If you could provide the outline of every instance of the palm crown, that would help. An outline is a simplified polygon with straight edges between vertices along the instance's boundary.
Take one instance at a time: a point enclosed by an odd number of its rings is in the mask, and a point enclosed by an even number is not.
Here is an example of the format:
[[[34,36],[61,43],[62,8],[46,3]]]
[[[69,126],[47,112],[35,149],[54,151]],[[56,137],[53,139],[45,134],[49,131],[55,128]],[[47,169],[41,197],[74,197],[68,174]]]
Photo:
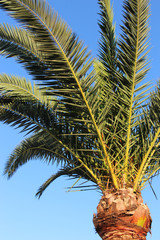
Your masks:
[[[5,173],[10,177],[22,165],[28,161],[36,158],[60,165],[58,172],[50,177],[38,190],[37,195],[40,196],[49,184],[59,177],[65,175],[76,179],[75,186],[81,178],[86,180],[79,187],[83,188],[90,187],[100,188],[103,192],[106,188],[118,189],[124,186],[131,187],[136,191],[141,190],[150,179],[157,174],[160,167],[159,161],[160,113],[160,95],[159,86],[148,98],[149,83],[142,83],[149,69],[147,56],[148,50],[148,23],[149,9],[147,0],[125,0],[123,4],[124,11],[122,33],[118,40],[115,35],[115,27],[113,23],[113,10],[109,0],[99,0],[100,12],[100,19],[99,24],[101,35],[99,43],[99,55],[97,59],[93,59],[87,49],[67,24],[44,1],[38,0],[0,0],[0,7],[9,12],[9,14],[20,22],[21,28],[5,25],[0,25],[0,54],[6,57],[14,57],[33,77],[36,84],[32,84],[24,78],[4,74],[0,76],[0,121],[18,127],[22,131],[30,135],[17,146],[6,164]],[[92,181],[94,185],[88,185],[87,181]]]

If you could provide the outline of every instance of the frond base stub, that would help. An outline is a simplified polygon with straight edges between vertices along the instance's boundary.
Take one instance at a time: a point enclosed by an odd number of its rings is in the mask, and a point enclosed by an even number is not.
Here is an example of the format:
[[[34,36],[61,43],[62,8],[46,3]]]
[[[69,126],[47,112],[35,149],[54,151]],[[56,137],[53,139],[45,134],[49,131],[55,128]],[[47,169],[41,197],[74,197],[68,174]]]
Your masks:
[[[113,193],[111,193],[107,190],[102,197],[98,205],[97,210],[97,214],[94,214],[93,221],[95,227],[97,232],[103,240],[111,239],[114,240],[118,240],[119,238],[123,240],[128,240],[135,239],[146,240],[146,234],[150,231],[151,225],[152,220],[151,219],[149,210],[146,204],[143,203],[142,197],[140,193],[134,193],[132,187],[127,189],[120,189]]]

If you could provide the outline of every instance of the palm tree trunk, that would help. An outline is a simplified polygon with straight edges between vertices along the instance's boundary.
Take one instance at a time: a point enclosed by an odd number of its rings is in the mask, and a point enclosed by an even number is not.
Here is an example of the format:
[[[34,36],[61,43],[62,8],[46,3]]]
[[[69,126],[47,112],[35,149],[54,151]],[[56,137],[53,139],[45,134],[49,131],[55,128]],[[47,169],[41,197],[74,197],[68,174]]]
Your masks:
[[[150,230],[152,221],[150,215],[149,209],[146,204],[143,203],[142,197],[140,193],[134,193],[132,187],[127,189],[122,189],[112,192],[110,190],[106,190],[103,195],[98,205],[97,210],[97,214],[94,214],[93,221],[95,228],[97,232],[103,240],[130,240],[134,239],[141,240],[146,240],[146,235]]]

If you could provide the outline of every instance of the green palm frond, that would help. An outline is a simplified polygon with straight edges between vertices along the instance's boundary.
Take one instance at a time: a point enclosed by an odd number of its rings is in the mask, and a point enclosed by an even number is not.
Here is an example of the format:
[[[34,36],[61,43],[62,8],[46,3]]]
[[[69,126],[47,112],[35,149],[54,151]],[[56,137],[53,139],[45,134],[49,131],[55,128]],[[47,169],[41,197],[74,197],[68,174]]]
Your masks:
[[[39,44],[38,43],[35,39],[34,35],[27,31],[21,28],[19,28],[7,25],[0,25],[0,51],[1,55],[6,57],[9,58],[14,57],[17,61],[17,62],[22,64],[29,73],[30,74],[34,76],[34,79],[38,79],[40,78],[44,79],[46,75],[46,71],[48,71],[47,76],[49,73],[49,67],[44,61],[42,54],[39,50],[38,48]]]
[[[39,159],[48,163],[54,164],[56,162],[58,166],[61,162],[61,165],[66,162],[68,158],[72,159],[74,157],[71,157],[68,153],[63,150],[62,151],[62,146],[51,136],[45,132],[43,131],[39,131],[39,132],[24,140],[16,147],[14,151],[9,158],[8,162],[6,163],[5,172],[8,176],[9,177],[11,177],[19,167],[23,165],[29,161],[35,159]]]
[[[76,159],[76,164],[80,164],[85,170],[89,171],[93,179],[99,181],[92,172],[92,167],[90,163],[89,159],[95,158],[96,149],[94,141],[95,135],[87,132],[89,130],[80,121],[78,129],[79,133],[77,132],[77,128],[73,125],[73,121],[68,122],[68,119],[62,118],[56,112],[57,104],[52,101],[51,102],[49,97],[43,95],[43,90],[42,92],[37,89],[36,86],[32,87],[31,84],[24,79],[13,76],[1,75],[1,91],[2,95],[0,101],[0,107],[1,111],[0,120],[4,122],[13,126],[20,128],[27,133],[40,132],[46,140],[45,145],[45,148],[48,149],[46,146],[49,146],[49,142],[56,142],[55,146],[61,145],[60,146],[61,151],[54,155],[68,159]],[[36,157],[36,149],[28,152],[28,145],[25,141],[22,147],[21,145],[16,151],[12,160],[8,162],[8,167],[9,175],[11,176],[17,168],[28,160],[28,157],[32,159],[32,154]],[[87,159],[83,162],[80,158],[84,158]],[[11,166],[15,160],[14,167]],[[100,163],[103,165],[103,158]],[[39,142],[37,138],[34,142]],[[37,150],[42,151],[39,147]],[[22,149],[23,155],[20,154]],[[14,159],[16,158],[20,159],[20,163],[19,160]],[[31,156],[27,154],[30,152]],[[26,161],[25,155],[26,154],[27,159]],[[93,147],[93,150],[89,149]],[[90,152],[88,155],[88,150]],[[24,151],[23,149],[27,149]]]
[[[58,96],[65,105],[66,102],[64,101],[70,99],[69,93],[73,93],[73,97],[77,102],[76,107],[81,104],[82,105],[87,105],[86,98],[84,94],[87,90],[85,82],[91,85],[93,82],[92,78],[89,74],[86,78],[80,79],[85,75],[91,64],[90,60],[87,60],[88,56],[89,56],[82,44],[68,26],[56,14],[49,10],[48,5],[40,1],[13,1],[8,3],[1,1],[0,4],[7,10],[17,19],[23,22],[24,26],[29,28],[30,32],[32,30],[35,38],[39,45],[38,49],[43,56],[43,61],[49,65],[48,73],[50,72],[49,76],[45,76],[47,82],[45,82],[48,87],[44,87],[49,91],[53,89],[52,94]],[[41,80],[40,76],[38,80]],[[73,108],[74,103],[72,103]]]
[[[21,56],[21,53],[24,52],[24,57],[29,58],[29,54],[30,56],[32,55],[38,58],[39,58],[40,61],[42,57],[40,52],[38,52],[38,43],[35,41],[34,36],[34,35],[25,30],[21,28],[14,27],[7,24],[8,25],[3,24],[5,25],[0,25],[0,38],[1,46],[0,44],[1,50],[1,55],[3,55],[7,57],[20,56]],[[26,55],[25,53],[26,51]]]
[[[34,102],[35,101],[40,103],[45,104],[49,106],[54,108],[55,105],[54,98],[51,99],[50,97],[44,95],[43,91],[40,91],[39,87],[37,87],[34,83],[32,87],[32,83],[24,78],[12,75],[2,74],[0,76],[0,93],[1,93],[3,97],[4,94],[6,99],[8,97],[11,98],[15,98],[16,101],[18,98],[24,101],[26,99]]]
[[[86,175],[83,171],[80,170],[82,169],[74,168],[70,166],[71,167],[65,167],[61,169],[55,174],[53,175],[42,184],[38,190],[36,194],[37,197],[40,198],[48,186],[54,181],[58,178],[62,176],[67,176],[71,178],[76,179],[76,178],[78,179],[75,183],[71,188],[81,188],[81,186],[77,187],[74,187],[77,182],[83,177],[86,179],[88,179],[89,180],[85,182],[88,182],[90,180],[90,176]],[[86,186],[87,189],[93,187],[91,188],[96,187],[95,183],[93,186],[93,184],[91,185],[83,185],[83,190]]]
[[[83,45],[62,20],[57,14],[52,12],[46,3],[39,1],[20,0],[6,1],[0,1],[0,6],[4,9],[8,11],[11,16],[18,20],[35,35],[36,39],[39,43],[39,49],[45,57],[45,62],[50,63],[50,67],[52,72],[52,77],[43,82],[45,90],[50,94],[59,98],[59,102],[62,104],[62,108],[59,108],[59,112],[65,112],[65,116],[69,118],[76,112],[80,119],[83,115],[85,120],[92,121],[92,132],[98,135],[99,141],[104,155],[109,166],[114,183],[117,187],[116,179],[104,144],[102,138],[100,131],[96,123],[94,115],[92,112],[92,108],[89,104],[90,96],[88,93],[88,89],[94,83],[94,78],[92,73],[87,76],[85,76],[92,63],[89,58],[86,48],[83,48]],[[72,98],[70,98],[70,93],[72,94]],[[87,84],[88,88],[85,88]],[[74,122],[76,122],[74,117]]]
[[[151,98],[150,96],[151,99],[149,107],[150,115],[150,117],[152,121],[155,126],[159,126],[160,124],[160,79],[156,87],[155,92],[154,90],[151,94]]]
[[[34,108],[32,101],[30,105],[27,100],[27,106],[21,102],[12,103],[11,106],[6,105],[1,107],[4,110],[1,110],[0,120],[13,126],[17,126],[23,129],[21,131],[27,131],[27,133],[34,133],[40,134],[38,139],[32,138],[23,142],[15,151],[11,157],[7,164],[6,170],[7,176],[12,176],[15,172],[17,168],[34,157],[36,158],[45,156],[47,160],[49,156],[52,156],[52,160],[59,162],[57,159],[62,159],[69,162],[69,164],[73,161],[74,164],[79,166],[86,175],[90,174],[89,175],[91,180],[98,183],[102,180],[96,173],[98,170],[93,167],[96,163],[93,161],[91,164],[90,159],[94,159],[96,156],[95,154],[96,150],[90,150],[89,145],[94,143],[87,141],[86,137],[82,135],[82,137],[77,139],[77,134],[64,134],[63,132],[68,130],[68,128],[64,129],[61,126],[61,121],[55,120],[54,116],[49,114],[48,110],[44,112],[44,108],[36,105]],[[43,143],[39,147],[35,146],[35,139],[39,143],[42,136]],[[102,166],[103,164],[103,159],[102,160],[98,160]],[[31,144],[34,144],[33,148],[30,148]],[[54,146],[57,148],[54,150]],[[49,148],[50,144],[52,146]]]
[[[53,74],[59,78],[68,78],[68,80],[76,77],[75,75],[79,74],[83,76],[87,71],[90,64],[84,65],[85,60],[87,59],[89,54],[86,52],[87,48],[83,48],[83,44],[78,39],[76,36],[62,19],[58,15],[58,14],[52,11],[48,4],[42,1],[16,0],[7,2],[2,0],[0,4],[3,9],[7,10],[11,16],[18,20],[27,28],[33,33],[40,46],[39,45],[39,49],[45,56],[43,61],[48,62],[52,65]],[[83,68],[81,68],[83,64]]]
[[[100,19],[99,23],[101,38],[99,44],[99,60],[94,63],[94,67],[96,74],[96,79],[97,83],[91,92],[91,95],[94,90],[99,97],[98,99],[94,98],[96,109],[95,115],[98,115],[96,120],[101,129],[105,129],[106,127],[105,123],[109,121],[106,119],[106,115],[116,115],[115,106],[113,111],[113,107],[118,103],[115,98],[117,93],[117,88],[121,75],[118,68],[117,53],[117,41],[115,35],[115,26],[113,23],[113,7],[110,2],[111,1],[105,0],[100,0],[98,1],[100,8]],[[116,93],[114,96],[114,91]],[[111,106],[112,103],[112,107]]]
[[[123,4],[124,14],[124,19],[121,27],[122,33],[119,39],[115,37],[115,26],[113,22],[113,7],[110,0],[98,0],[100,11],[99,25],[100,29],[99,54],[97,59],[93,60],[83,43],[57,13],[52,10],[48,4],[41,0],[0,0],[0,7],[5,10],[22,25],[22,28],[17,28],[7,25],[0,25],[0,54],[6,57],[13,57],[26,68],[38,85],[33,85],[25,79],[14,76],[0,75],[0,121],[15,126],[27,134],[33,134],[20,143],[9,158],[6,167],[5,172],[10,178],[20,166],[33,159],[40,159],[52,164],[61,164],[61,168],[56,174],[51,176],[40,188],[36,196],[40,197],[44,190],[58,177],[65,175],[76,179],[75,185],[82,178],[95,183],[102,191],[107,188],[133,187],[135,191],[142,189],[148,180],[157,174],[160,168],[158,156],[159,156],[160,121],[159,110],[159,86],[152,96],[148,95],[150,83],[143,82],[149,69],[149,62],[147,58],[149,44],[148,39],[148,21],[150,12],[148,0],[125,0]]]
[[[34,84],[33,88],[30,82],[27,82],[25,78],[21,78],[14,76],[9,76],[4,74],[0,76],[0,94],[1,92],[0,101],[0,109],[1,113],[0,116],[0,120],[8,124],[22,128],[22,131],[27,131],[28,134],[31,131],[37,131],[44,127],[44,122],[49,128],[49,111],[50,111],[56,108],[57,103],[51,101],[49,97],[44,96],[42,91],[40,92],[38,88]],[[51,112],[50,115],[51,117]]]
[[[160,169],[160,160],[159,156],[160,150],[160,120],[159,115],[160,97],[159,84],[158,84],[155,90],[151,94],[148,110],[147,108],[145,112],[143,119],[143,124],[141,124],[141,129],[139,126],[139,135],[141,138],[139,144],[141,147],[141,152],[142,152],[141,156],[140,156],[142,160],[141,163],[138,173],[135,179],[135,190],[139,185],[143,188],[147,181],[148,182],[150,178],[157,174],[157,173]]]
[[[135,167],[130,167],[133,155],[138,151],[137,137],[135,134],[135,128],[143,121],[141,117],[143,114],[141,110],[142,106],[145,107],[147,96],[148,98],[149,83],[141,84],[141,82],[145,77],[148,70],[147,50],[148,44],[148,18],[149,12],[148,1],[124,1],[124,20],[122,28],[123,32],[120,40],[115,40],[115,32],[113,22],[113,16],[112,9],[110,6],[110,1],[100,1],[101,13],[101,20],[100,24],[102,39],[100,43],[100,58],[95,64],[96,75],[98,82],[93,89],[97,90],[99,100],[95,99],[95,105],[98,109],[95,113],[98,126],[101,128],[103,139],[108,150],[112,165],[119,180],[120,179],[125,179],[125,182],[131,183],[133,179],[132,175],[136,175],[139,170]],[[118,43],[119,49],[117,47]]]
[[[148,24],[149,10],[148,1],[136,0],[129,1],[124,1],[124,20],[122,28],[123,32],[121,39],[119,43],[119,51],[118,55],[120,63],[120,67],[124,74],[123,87],[126,92],[125,97],[126,95],[125,110],[127,113],[126,132],[127,138],[125,156],[125,180],[127,180],[127,172],[129,157],[131,149],[132,144],[134,144],[134,138],[132,138],[132,132],[139,123],[139,121],[136,121],[137,114],[137,110],[140,106],[140,101],[143,97],[145,84],[139,91],[137,89],[149,70],[148,65],[147,55],[148,41]]]
[[[42,184],[44,185],[41,185],[36,194],[37,197],[40,198],[46,189],[53,181],[62,176],[69,175],[70,171],[70,168],[68,167],[63,169],[62,169],[57,172],[57,173],[53,175]]]
[[[110,0],[99,0],[100,12],[100,16],[101,18],[99,22],[99,26],[101,31],[101,39],[99,43],[100,48],[99,50],[99,54],[100,60],[103,65],[104,69],[106,70],[104,75],[103,76],[107,82],[107,78],[110,78],[110,84],[112,84],[111,81],[111,77],[112,79],[114,75],[113,72],[116,71],[117,71],[117,46],[117,41],[115,35],[115,26],[113,23],[113,6],[111,6]]]

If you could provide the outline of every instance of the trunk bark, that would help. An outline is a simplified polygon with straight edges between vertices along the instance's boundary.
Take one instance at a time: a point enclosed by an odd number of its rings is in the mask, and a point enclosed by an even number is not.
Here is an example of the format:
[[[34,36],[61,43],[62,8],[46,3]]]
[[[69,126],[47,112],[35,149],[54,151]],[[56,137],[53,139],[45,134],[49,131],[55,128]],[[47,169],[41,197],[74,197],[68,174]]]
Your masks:
[[[130,240],[134,239],[141,240],[146,240],[146,234],[150,231],[151,227],[151,223],[152,221],[150,215],[149,209],[145,203],[144,205],[141,193],[134,193],[132,187],[127,189],[120,189],[114,192],[109,191],[111,190],[106,190],[103,195],[98,205],[97,210],[97,214],[94,214],[93,221],[95,228],[97,232],[103,240]]]

